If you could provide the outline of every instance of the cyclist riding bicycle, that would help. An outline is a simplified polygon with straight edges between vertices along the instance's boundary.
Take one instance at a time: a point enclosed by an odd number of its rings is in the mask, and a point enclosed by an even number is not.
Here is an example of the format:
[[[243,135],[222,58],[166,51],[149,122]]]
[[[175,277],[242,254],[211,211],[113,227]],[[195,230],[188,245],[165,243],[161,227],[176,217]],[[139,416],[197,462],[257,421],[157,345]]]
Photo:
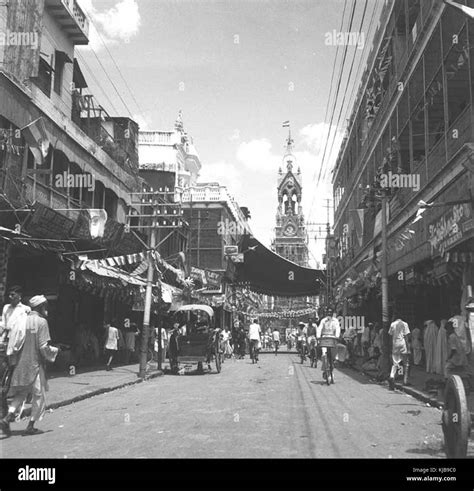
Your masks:
[[[326,316],[321,320],[320,324],[317,329],[317,336],[318,340],[325,337],[334,338],[340,338],[340,326],[339,322],[337,318],[333,317],[333,310],[330,308],[326,308]],[[336,352],[336,348],[330,348],[328,353],[328,348],[322,347],[322,365],[323,377],[326,378],[326,365],[329,361],[331,367],[332,367]]]
[[[317,366],[317,340],[316,336],[317,332],[317,326],[315,322],[310,318],[307,330],[307,339],[308,351],[310,358],[312,362],[312,366]]]
[[[296,348],[297,346],[297,352],[301,355],[303,359],[305,358],[306,348],[306,336],[307,332],[306,325],[302,322],[301,321],[298,325],[297,340]]]

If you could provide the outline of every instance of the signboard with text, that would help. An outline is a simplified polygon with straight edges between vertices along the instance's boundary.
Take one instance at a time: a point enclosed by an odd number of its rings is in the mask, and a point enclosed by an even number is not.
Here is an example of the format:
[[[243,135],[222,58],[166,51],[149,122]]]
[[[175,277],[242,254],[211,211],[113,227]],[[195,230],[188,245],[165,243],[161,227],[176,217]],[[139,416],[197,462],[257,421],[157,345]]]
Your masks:
[[[452,205],[445,213],[435,221],[429,224],[428,229],[428,240],[430,244],[432,257],[439,255],[444,256],[445,252],[452,248],[464,240],[473,236],[474,228],[474,224],[472,214],[472,208],[470,203]]]

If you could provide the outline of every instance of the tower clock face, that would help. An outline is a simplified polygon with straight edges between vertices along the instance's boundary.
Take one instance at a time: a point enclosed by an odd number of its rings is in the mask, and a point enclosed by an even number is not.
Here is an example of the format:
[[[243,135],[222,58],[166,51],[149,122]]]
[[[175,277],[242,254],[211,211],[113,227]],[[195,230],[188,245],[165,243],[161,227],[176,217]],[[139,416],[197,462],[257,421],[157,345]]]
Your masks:
[[[287,236],[294,236],[296,233],[296,228],[291,224],[290,224],[286,226],[284,230],[284,235]]]

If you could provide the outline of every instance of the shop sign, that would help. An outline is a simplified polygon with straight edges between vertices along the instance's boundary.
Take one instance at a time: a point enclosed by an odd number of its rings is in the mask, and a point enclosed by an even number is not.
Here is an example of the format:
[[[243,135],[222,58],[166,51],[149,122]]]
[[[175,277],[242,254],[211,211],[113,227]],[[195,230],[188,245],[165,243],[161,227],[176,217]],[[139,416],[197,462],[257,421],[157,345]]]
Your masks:
[[[206,277],[208,285],[212,288],[220,288],[222,279],[222,275],[219,273],[212,271],[206,270]]]
[[[430,243],[432,256],[440,255],[443,256],[445,252],[466,238],[468,231],[473,231],[472,218],[472,210],[470,204],[459,204],[453,206],[449,211],[445,213],[436,221],[430,224],[428,228],[428,239]]]
[[[34,205],[35,210],[32,215],[26,227],[28,233],[37,237],[43,238],[60,239],[69,237],[69,235],[74,225],[74,221],[73,221],[60,213],[50,208],[38,203]]]
[[[407,268],[404,273],[405,284],[414,284],[415,282],[415,272],[413,267],[409,267],[411,268]]]

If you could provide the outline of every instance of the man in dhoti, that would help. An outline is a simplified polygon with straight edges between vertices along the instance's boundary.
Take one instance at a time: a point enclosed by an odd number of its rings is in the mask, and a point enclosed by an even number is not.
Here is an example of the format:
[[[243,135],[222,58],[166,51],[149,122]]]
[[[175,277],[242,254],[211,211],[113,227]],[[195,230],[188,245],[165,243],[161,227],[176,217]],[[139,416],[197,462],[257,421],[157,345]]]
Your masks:
[[[392,337],[392,366],[389,379],[389,389],[394,391],[395,385],[395,375],[403,369],[404,380],[404,385],[408,385],[409,358],[408,360],[409,350],[408,352],[410,331],[408,324],[394,314],[394,320],[390,326],[389,333]]]
[[[10,423],[14,421],[17,412],[22,410],[28,396],[32,395],[31,417],[25,432],[26,435],[31,435],[40,431],[34,427],[36,422],[42,419],[45,411],[45,394],[48,388],[45,371],[45,365],[47,361],[54,362],[58,352],[58,348],[48,345],[51,339],[47,320],[48,312],[47,299],[41,294],[32,298],[29,303],[32,310],[28,315],[26,323],[26,332],[23,346],[18,356],[18,360],[13,373],[11,384],[11,388],[13,392],[13,399],[9,407],[7,416],[0,421],[0,427],[6,435],[10,435]]]

